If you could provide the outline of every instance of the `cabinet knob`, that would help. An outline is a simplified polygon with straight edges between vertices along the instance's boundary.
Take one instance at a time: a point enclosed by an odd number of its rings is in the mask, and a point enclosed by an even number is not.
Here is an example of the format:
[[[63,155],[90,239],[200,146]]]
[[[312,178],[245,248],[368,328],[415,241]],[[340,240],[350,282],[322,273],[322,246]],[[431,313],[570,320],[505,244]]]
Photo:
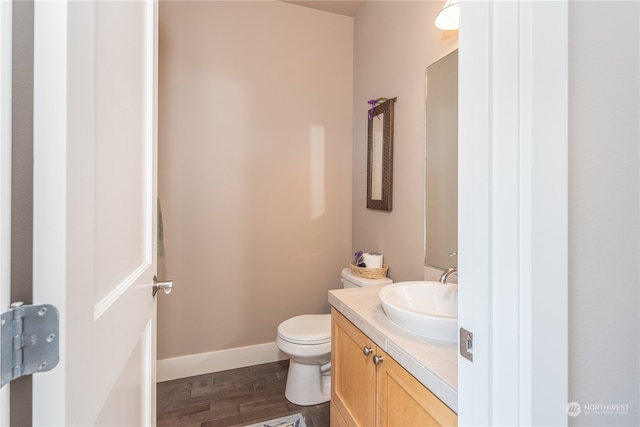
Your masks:
[[[373,351],[371,347],[367,346],[364,346],[363,349],[363,353],[365,356],[369,356],[372,352]]]
[[[373,362],[376,366],[383,362],[383,356],[378,355],[374,355],[373,358]]]

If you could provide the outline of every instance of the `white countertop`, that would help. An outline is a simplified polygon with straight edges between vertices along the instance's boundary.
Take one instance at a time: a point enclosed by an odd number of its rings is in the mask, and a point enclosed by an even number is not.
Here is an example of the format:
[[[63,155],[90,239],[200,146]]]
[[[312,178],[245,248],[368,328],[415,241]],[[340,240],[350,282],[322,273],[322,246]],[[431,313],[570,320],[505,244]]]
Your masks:
[[[341,313],[372,340],[448,406],[457,413],[457,342],[450,342],[420,337],[398,326],[385,316],[379,297],[379,291],[384,285],[354,288],[330,290],[328,299],[330,304]]]

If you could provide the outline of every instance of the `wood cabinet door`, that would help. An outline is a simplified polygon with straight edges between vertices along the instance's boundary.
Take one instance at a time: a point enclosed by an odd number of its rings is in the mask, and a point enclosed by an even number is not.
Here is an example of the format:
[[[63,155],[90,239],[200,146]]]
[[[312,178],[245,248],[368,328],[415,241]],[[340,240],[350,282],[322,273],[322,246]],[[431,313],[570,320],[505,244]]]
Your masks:
[[[377,408],[377,421],[376,426],[380,427],[395,426],[457,426],[457,415],[394,360],[379,348],[377,353],[383,357],[383,362],[378,365],[377,382],[378,403]]]
[[[338,409],[334,401],[332,399],[330,406],[330,427],[349,427],[349,425]]]
[[[332,309],[332,391],[332,399],[335,406],[349,426],[355,426],[370,427],[375,425],[376,407],[376,366],[372,363],[372,358],[377,349],[374,343],[349,321],[336,310]],[[371,349],[368,355],[365,355],[365,348]]]

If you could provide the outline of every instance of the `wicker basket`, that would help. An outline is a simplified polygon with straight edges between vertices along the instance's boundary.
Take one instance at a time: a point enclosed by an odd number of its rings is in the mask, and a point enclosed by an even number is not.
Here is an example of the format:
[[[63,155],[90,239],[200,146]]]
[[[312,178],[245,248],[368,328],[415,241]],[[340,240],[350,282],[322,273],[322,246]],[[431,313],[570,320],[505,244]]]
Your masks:
[[[364,278],[371,279],[381,279],[387,277],[388,265],[383,264],[382,268],[373,268],[359,267],[355,265],[353,261],[350,261],[351,272],[357,276]]]

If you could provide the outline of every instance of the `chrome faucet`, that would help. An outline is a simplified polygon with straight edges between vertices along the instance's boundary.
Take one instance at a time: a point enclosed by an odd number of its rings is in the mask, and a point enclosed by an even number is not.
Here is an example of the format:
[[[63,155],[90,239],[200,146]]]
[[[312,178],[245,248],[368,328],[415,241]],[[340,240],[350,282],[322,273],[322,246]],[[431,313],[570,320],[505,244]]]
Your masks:
[[[458,273],[458,268],[456,267],[451,267],[444,271],[439,280],[441,284],[447,284],[449,276],[453,275]]]

